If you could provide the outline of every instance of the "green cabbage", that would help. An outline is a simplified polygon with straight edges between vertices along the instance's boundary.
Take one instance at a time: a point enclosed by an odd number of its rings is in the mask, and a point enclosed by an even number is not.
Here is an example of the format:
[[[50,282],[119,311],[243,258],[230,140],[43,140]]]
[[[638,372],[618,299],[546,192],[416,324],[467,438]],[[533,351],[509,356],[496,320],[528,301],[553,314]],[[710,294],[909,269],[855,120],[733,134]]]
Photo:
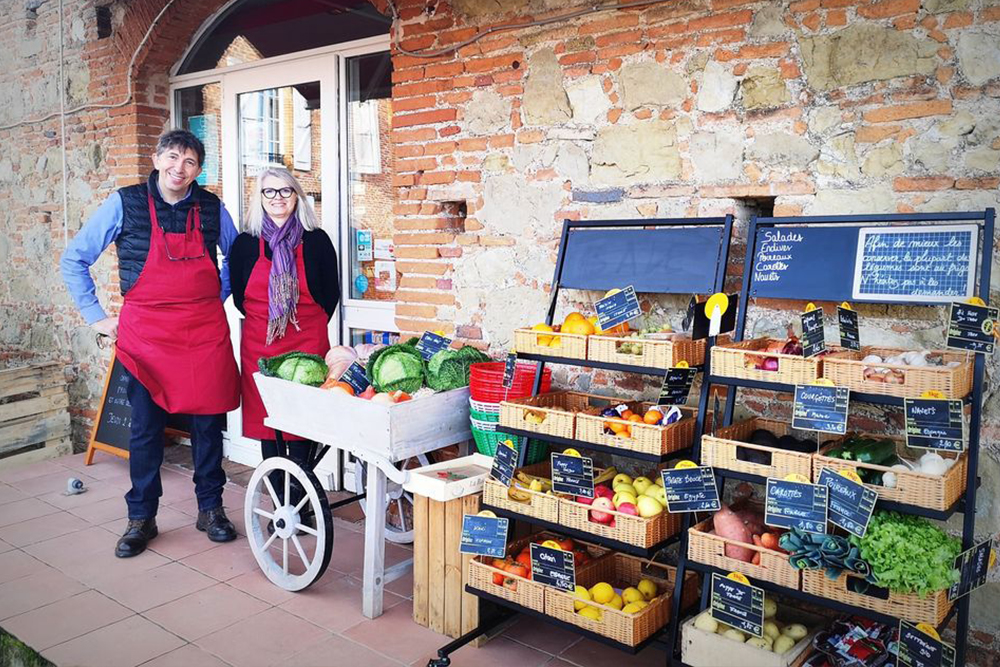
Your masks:
[[[325,381],[328,371],[328,367],[323,358],[319,356],[296,351],[269,358],[262,357],[258,361],[258,368],[263,375],[270,377],[275,377],[294,382],[314,386],[320,386]]]
[[[490,360],[487,356],[474,347],[468,345],[458,350],[450,349],[441,350],[434,354],[427,363],[426,374],[427,385],[436,391],[443,391],[468,386],[471,364]]]
[[[366,372],[369,380],[378,392],[403,391],[407,393],[413,393],[417,391],[423,386],[424,364],[422,357],[413,344],[407,343],[392,345],[378,350],[370,357]]]

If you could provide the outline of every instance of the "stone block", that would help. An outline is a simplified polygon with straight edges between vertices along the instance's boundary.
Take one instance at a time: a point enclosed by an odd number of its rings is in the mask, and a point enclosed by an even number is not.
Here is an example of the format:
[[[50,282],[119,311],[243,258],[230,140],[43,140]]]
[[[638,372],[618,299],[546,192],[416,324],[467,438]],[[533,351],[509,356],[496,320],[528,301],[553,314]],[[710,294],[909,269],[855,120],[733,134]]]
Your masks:
[[[958,38],[955,50],[958,57],[960,69],[971,85],[979,86],[996,77],[1000,76],[1000,39],[996,32],[974,31],[976,32],[963,32]]]
[[[739,128],[721,128],[714,132],[703,132],[694,134],[689,141],[691,160],[699,180],[709,182],[726,181],[739,179],[743,171],[743,141]]]
[[[858,163],[855,145],[855,137],[854,132],[838,134],[824,144],[821,154],[821,158],[817,166],[818,172],[824,175],[853,180],[860,176],[860,167]]]
[[[788,26],[786,26],[782,19],[782,9],[781,5],[768,3],[756,11],[753,18],[749,32],[749,36],[756,39],[768,39],[784,35],[788,30]]]
[[[893,194],[890,188],[885,186],[874,186],[874,187],[854,189],[820,189],[811,201],[807,201],[804,207],[804,214],[811,215],[835,215],[858,214],[877,212],[895,212],[895,206]]]
[[[969,169],[993,173],[1000,171],[1000,150],[993,149],[988,147],[982,147],[966,153],[965,164]]]
[[[902,149],[896,142],[886,146],[874,148],[867,155],[861,170],[865,175],[873,177],[893,176],[902,173],[904,169],[902,158]]]
[[[909,159],[911,164],[931,174],[945,173],[951,169],[953,152],[958,148],[959,140],[955,137],[937,137],[929,136],[911,142],[909,153]]]
[[[555,54],[551,47],[539,51],[532,55],[529,61],[527,78],[522,99],[522,107],[528,124],[541,125],[553,125],[568,121],[572,116],[572,109],[564,86],[562,71]]]
[[[575,202],[598,203],[609,203],[621,201],[624,195],[624,191],[621,187],[602,190],[582,190],[574,189],[572,192],[572,200]]]
[[[686,79],[659,63],[650,61],[629,64],[622,68],[619,79],[625,109],[632,110],[645,106],[670,106],[678,104],[687,97],[688,90]]]
[[[533,181],[526,183],[522,175],[518,174],[491,175],[485,179],[483,208],[477,215],[489,233],[500,235],[509,234],[518,237],[525,237],[527,232],[540,237],[554,234],[558,227],[554,215],[561,208],[565,194],[561,183]],[[498,248],[489,252],[499,252]]]
[[[777,132],[758,135],[747,150],[747,157],[760,162],[768,166],[779,165],[801,170],[818,157],[819,153],[818,149],[801,136],[785,132]]]
[[[789,91],[779,69],[768,67],[752,67],[740,84],[741,93],[744,109],[770,108],[780,106],[788,102],[791,98]]]
[[[697,101],[697,107],[700,111],[713,113],[724,111],[732,105],[738,87],[738,79],[720,63],[713,60],[706,64],[699,82]]]
[[[923,0],[922,5],[922,9],[932,14],[952,12],[959,11],[967,9],[970,4],[970,0]]]
[[[492,90],[477,90],[466,105],[464,118],[471,133],[478,135],[489,134],[495,134],[507,129],[510,123],[511,111],[511,102]]]
[[[681,174],[681,161],[676,139],[676,129],[673,124],[660,120],[624,125],[617,125],[601,128],[595,141],[591,161],[591,173],[594,184],[628,185],[678,179]]]
[[[938,132],[944,136],[955,137],[969,134],[976,128],[976,120],[971,113],[963,110],[958,110],[952,117],[942,121],[937,126]]]
[[[809,113],[809,130],[816,134],[823,134],[830,130],[835,129],[841,126],[843,122],[841,109],[836,106],[818,107]]]
[[[567,86],[566,91],[572,111],[572,122],[584,125],[592,125],[605,119],[607,113],[611,108],[611,103],[603,88],[600,76],[584,76]]]

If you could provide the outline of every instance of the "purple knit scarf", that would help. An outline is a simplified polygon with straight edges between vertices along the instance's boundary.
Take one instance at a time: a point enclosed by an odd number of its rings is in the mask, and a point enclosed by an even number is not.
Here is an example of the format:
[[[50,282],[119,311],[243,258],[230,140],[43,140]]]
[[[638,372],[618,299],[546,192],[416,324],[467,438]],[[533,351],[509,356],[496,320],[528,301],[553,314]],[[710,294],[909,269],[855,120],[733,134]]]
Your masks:
[[[295,252],[302,239],[303,229],[295,213],[279,227],[265,212],[263,216],[262,231],[263,239],[268,243],[272,251],[272,263],[269,275],[268,290],[268,323],[266,344],[270,345],[275,339],[283,337],[289,322],[298,330],[297,311],[297,304],[299,297],[299,288]]]

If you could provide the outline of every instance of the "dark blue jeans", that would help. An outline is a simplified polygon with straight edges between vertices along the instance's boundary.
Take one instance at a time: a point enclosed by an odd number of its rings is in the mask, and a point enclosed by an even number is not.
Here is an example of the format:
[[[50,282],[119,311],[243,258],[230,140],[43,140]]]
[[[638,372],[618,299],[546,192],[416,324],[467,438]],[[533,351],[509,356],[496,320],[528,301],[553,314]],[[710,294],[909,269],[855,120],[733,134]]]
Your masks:
[[[130,372],[127,392],[132,411],[129,464],[132,489],[125,495],[129,519],[147,519],[155,517],[162,492],[160,470],[164,454],[164,433],[168,413],[154,402],[150,394]],[[192,415],[190,421],[195,491],[200,512],[222,506],[222,493],[226,478],[223,466],[222,415]]]

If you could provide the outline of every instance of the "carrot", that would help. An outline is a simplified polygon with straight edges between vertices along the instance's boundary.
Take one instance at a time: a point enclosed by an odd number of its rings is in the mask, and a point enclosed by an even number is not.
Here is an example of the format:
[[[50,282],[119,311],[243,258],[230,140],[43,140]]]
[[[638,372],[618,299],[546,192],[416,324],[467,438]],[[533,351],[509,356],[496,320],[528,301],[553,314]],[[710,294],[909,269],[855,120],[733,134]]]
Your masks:
[[[752,537],[754,545],[759,546],[767,546],[763,544],[762,538],[760,535],[754,534]]]
[[[761,557],[760,552],[755,552],[751,562],[752,562],[753,565],[760,565],[760,561]]]
[[[763,546],[769,549],[778,549],[778,538],[774,533],[766,532],[761,537],[761,542]]]

